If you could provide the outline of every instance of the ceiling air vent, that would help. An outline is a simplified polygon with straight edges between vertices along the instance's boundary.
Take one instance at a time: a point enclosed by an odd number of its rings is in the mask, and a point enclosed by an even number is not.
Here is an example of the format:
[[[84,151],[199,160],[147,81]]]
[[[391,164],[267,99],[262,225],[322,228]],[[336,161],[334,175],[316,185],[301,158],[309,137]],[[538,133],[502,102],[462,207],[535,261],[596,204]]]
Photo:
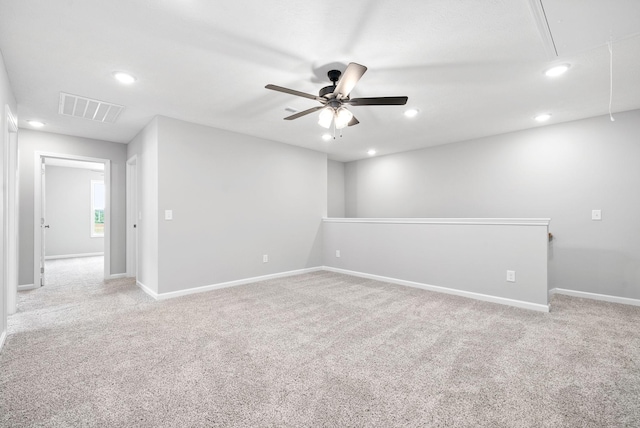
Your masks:
[[[106,123],[114,123],[120,114],[124,110],[124,106],[114,104],[102,101],[60,92],[59,111],[60,114],[70,116]]]

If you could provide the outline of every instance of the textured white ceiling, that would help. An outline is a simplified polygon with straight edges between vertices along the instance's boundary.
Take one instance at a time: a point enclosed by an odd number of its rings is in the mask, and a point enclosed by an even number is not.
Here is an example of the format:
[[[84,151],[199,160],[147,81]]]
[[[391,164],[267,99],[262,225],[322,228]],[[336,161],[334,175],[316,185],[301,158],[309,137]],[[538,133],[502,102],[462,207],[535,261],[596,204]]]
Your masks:
[[[377,0],[286,2],[278,0],[238,0],[225,2],[202,0],[0,0],[0,47],[19,106],[20,126],[29,118],[47,122],[47,131],[127,143],[157,114],[327,152],[331,158],[344,161],[364,158],[369,147],[385,154],[539,126],[531,118],[541,112],[552,112],[550,124],[606,114],[609,102],[609,53],[606,43],[613,37],[614,59],[614,112],[640,108],[640,19],[628,19],[638,13],[637,0],[573,0],[573,10],[564,7],[568,0],[409,0],[399,1]],[[420,113],[414,120],[403,117],[403,106],[363,106],[351,108],[361,124],[345,129],[341,138],[324,143],[315,113],[294,121],[284,121],[287,106],[300,111],[315,106],[315,101],[266,90],[264,86],[270,83],[314,94],[327,83],[326,70],[353,61],[370,68],[352,92],[353,97],[406,95]],[[58,115],[59,91],[119,104],[126,107],[114,125]],[[565,44],[558,57],[550,56],[538,10],[544,9],[554,42]],[[570,62],[571,70],[561,78],[549,79],[542,73],[549,65]],[[139,80],[132,86],[122,86],[110,77],[117,70],[131,71]],[[605,10],[608,18],[594,27],[593,20]],[[607,26],[616,26],[623,34],[607,31]],[[556,29],[558,20],[571,24]]]

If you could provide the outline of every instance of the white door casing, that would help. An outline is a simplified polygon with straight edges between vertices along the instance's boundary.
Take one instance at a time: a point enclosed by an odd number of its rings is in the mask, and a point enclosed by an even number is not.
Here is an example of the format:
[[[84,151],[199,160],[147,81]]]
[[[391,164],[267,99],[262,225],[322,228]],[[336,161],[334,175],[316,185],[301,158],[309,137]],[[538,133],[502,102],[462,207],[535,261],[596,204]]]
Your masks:
[[[43,204],[44,192],[43,177],[39,165],[43,164],[43,159],[50,158],[66,159],[100,163],[104,163],[105,201],[104,251],[104,278],[108,280],[111,276],[110,269],[110,247],[111,225],[111,161],[107,159],[96,158],[65,154],[44,152],[35,152],[34,157],[34,264],[34,286],[37,287],[41,284],[40,280],[41,276],[41,267],[44,267],[44,247],[45,243],[43,239],[44,223],[42,219],[45,218],[44,213],[44,202]],[[44,276],[43,278],[42,283],[44,285]]]

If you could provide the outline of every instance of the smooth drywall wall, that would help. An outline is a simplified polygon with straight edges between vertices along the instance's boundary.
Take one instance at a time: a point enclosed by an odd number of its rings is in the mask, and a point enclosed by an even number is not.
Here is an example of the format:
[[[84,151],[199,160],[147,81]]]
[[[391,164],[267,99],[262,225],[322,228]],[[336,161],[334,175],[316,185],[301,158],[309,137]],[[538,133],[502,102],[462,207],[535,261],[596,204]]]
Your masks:
[[[5,207],[5,189],[6,185],[4,180],[5,174],[5,149],[9,143],[6,139],[7,135],[7,124],[6,109],[10,110],[13,115],[17,115],[17,104],[8,77],[4,63],[4,60],[0,52],[0,225],[3,225],[5,220],[5,212],[8,207]],[[0,331],[0,349],[7,332],[7,292],[4,277],[5,268],[4,263],[5,256],[4,251],[4,245],[6,238],[3,226],[0,229],[0,242],[4,244],[0,246]]]
[[[284,144],[159,116],[158,120],[159,246],[159,294],[196,287],[320,266],[322,262],[322,246],[321,223],[326,214],[327,200],[327,161],[326,154]],[[172,221],[164,218],[168,210],[172,212]],[[268,262],[263,262],[263,255],[268,256]]]
[[[19,176],[19,247],[19,284],[24,285],[33,284],[34,250],[34,161],[36,152],[42,152],[59,155],[71,155],[103,159],[111,160],[111,193],[110,208],[111,212],[110,261],[110,270],[111,274],[125,273],[125,219],[125,177],[126,145],[117,143],[58,134],[30,130],[21,128],[19,132],[18,139],[20,153]]]
[[[327,215],[334,218],[345,217],[345,177],[344,179],[345,169],[343,162],[328,160],[327,165],[327,188],[328,198]]]
[[[640,167],[640,110],[616,114],[616,122],[611,122],[607,116],[548,126],[523,131],[348,163],[345,167],[346,208],[348,217],[538,217],[551,218],[550,232],[555,236],[549,247],[549,288],[561,288],[631,298],[640,298]],[[602,210],[602,221],[592,221],[592,210]]]
[[[104,237],[91,237],[91,180],[104,181],[104,172],[72,167],[46,166],[46,179],[45,206],[47,223],[50,227],[46,231],[46,241],[45,256],[52,257],[100,253],[104,251]]]
[[[518,306],[547,311],[547,220],[497,219],[396,219],[326,219],[324,223],[324,262],[326,266],[363,274],[379,276],[417,283],[427,287],[441,287],[450,292]],[[516,282],[506,281],[506,273],[510,270],[515,272]]]
[[[155,117],[127,146],[127,160],[135,158],[135,163],[137,170],[137,202],[138,212],[136,216],[136,231],[130,228],[130,233],[138,233],[137,281],[153,292],[158,294],[158,223],[159,219],[158,200],[158,121]]]

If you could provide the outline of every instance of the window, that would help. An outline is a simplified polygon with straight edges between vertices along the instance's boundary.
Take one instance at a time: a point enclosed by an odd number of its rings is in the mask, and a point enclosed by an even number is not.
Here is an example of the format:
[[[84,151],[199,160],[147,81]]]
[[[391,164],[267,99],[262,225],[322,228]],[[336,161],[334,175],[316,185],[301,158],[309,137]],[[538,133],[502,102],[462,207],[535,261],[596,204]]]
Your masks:
[[[100,180],[91,180],[91,237],[104,237],[104,221],[105,199],[105,188],[104,181]]]

